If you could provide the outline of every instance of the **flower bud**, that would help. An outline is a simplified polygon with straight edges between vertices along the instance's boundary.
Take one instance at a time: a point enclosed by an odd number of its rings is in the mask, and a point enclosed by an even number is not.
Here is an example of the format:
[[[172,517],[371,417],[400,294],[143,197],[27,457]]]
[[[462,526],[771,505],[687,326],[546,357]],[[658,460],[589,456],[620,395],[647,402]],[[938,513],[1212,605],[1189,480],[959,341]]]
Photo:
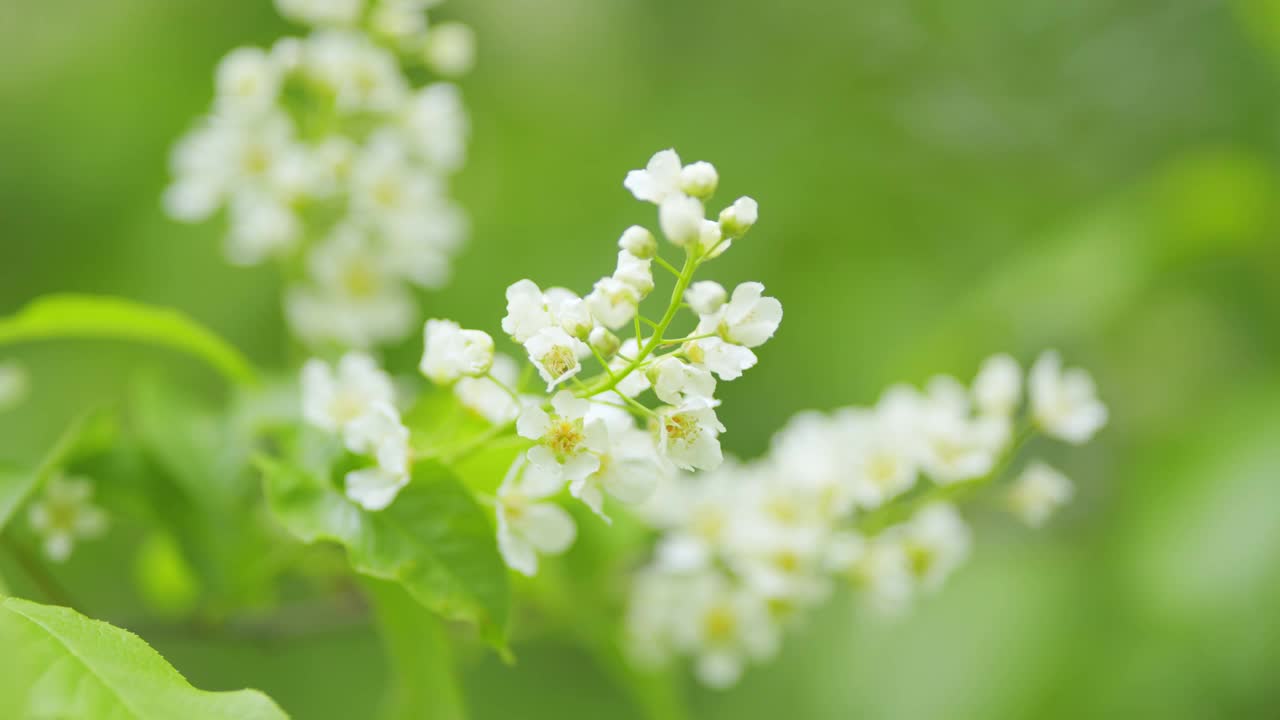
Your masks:
[[[721,285],[713,281],[701,281],[692,284],[685,292],[684,299],[699,316],[714,314],[725,302],[727,298],[727,292]]]
[[[664,199],[659,208],[659,223],[668,240],[675,245],[683,247],[697,243],[702,236],[705,211],[699,200],[682,194],[674,194]]]
[[[704,220],[702,224],[699,240],[700,252],[708,258],[717,257],[727,250],[731,242],[725,240],[720,225],[716,221]]]
[[[469,72],[474,65],[476,48],[474,31],[466,25],[456,22],[446,22],[430,26],[424,49],[424,60],[437,73],[447,76],[458,76]]]
[[[637,258],[646,259],[652,258],[657,253],[657,243],[652,233],[644,227],[633,225],[624,231],[618,242],[619,247]]]
[[[708,162],[700,161],[686,166],[682,169],[679,179],[679,184],[681,191],[690,196],[704,200],[713,195],[718,185],[718,174],[714,166]]]
[[[606,358],[612,357],[620,349],[621,342],[617,336],[604,327],[598,326],[591,331],[589,339],[590,345],[598,351]]]
[[[719,224],[725,236],[735,239],[742,237],[756,222],[758,218],[758,203],[753,199],[745,196],[738,199],[731,205],[723,210],[719,216]]]

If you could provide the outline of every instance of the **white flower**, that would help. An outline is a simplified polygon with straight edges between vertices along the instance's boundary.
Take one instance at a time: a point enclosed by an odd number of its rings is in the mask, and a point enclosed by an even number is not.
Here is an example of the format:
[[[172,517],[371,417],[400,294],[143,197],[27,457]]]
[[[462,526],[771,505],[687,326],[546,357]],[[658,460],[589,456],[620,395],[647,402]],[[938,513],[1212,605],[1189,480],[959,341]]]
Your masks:
[[[657,253],[657,243],[652,233],[644,227],[634,225],[627,228],[620,237],[618,244],[619,248],[628,252],[638,258],[649,259]]]
[[[713,281],[701,281],[693,283],[685,292],[684,299],[699,316],[713,315],[725,304],[727,297],[726,291],[720,284]]]
[[[698,253],[709,259],[717,257],[724,253],[730,247],[731,242],[725,239],[719,224],[714,221],[704,219],[701,224],[698,240]]]
[[[279,71],[267,53],[257,48],[242,47],[232,51],[221,60],[216,71],[217,102],[220,109],[231,112],[257,113],[267,110],[275,103],[280,83]]]
[[[659,224],[664,234],[671,243],[680,247],[700,247],[705,229],[705,211],[701,202],[694,198],[677,193],[665,197],[659,207]]]
[[[435,72],[448,76],[458,76],[469,72],[474,65],[476,49],[475,32],[469,27],[459,22],[447,22],[431,25],[424,51],[426,61]]]
[[[974,400],[980,412],[985,415],[1010,418],[1021,400],[1022,371],[1016,360],[1006,354],[998,354],[990,357],[984,362],[973,384],[972,391]]]
[[[739,378],[744,372],[757,364],[758,357],[748,348],[725,341],[718,337],[709,337],[687,342],[681,351],[689,361],[694,364],[716,374],[722,380],[729,381]],[[697,333],[714,332],[718,320],[714,319],[709,327],[700,324]]]
[[[629,172],[624,181],[624,185],[638,200],[661,204],[667,197],[680,192],[681,160],[673,149],[667,149],[659,152],[652,156],[644,170],[634,170]]]
[[[392,502],[400,490],[409,482],[410,466],[409,430],[402,424],[398,411],[388,403],[375,403],[368,411],[348,424],[344,439],[351,452],[373,455],[377,463],[376,467],[360,469],[348,472],[345,478],[347,497],[370,511],[382,510]]]
[[[660,400],[671,405],[682,405],[690,402],[701,401],[708,404],[713,401],[716,381],[708,371],[682,362],[675,357],[667,356],[655,362],[648,371],[655,393]]]
[[[718,183],[718,174],[715,167],[711,163],[700,161],[685,166],[681,171],[679,178],[679,187],[682,192],[690,196],[705,200],[715,193]]]
[[[562,383],[577,375],[581,369],[579,358],[590,354],[590,349],[581,341],[569,335],[559,327],[547,327],[533,335],[524,345],[530,359],[547,385],[549,392]]]
[[[503,559],[509,567],[527,576],[536,575],[539,554],[559,554],[571,546],[576,536],[576,527],[571,517],[563,508],[543,500],[559,490],[527,485],[519,480],[525,465],[525,460],[518,457],[497,492],[496,513],[498,546]]]
[[[557,324],[568,334],[579,339],[586,339],[595,325],[591,312],[585,300],[581,298],[575,293],[565,288],[554,287],[548,289],[543,295],[553,324]]]
[[[561,390],[552,399],[553,414],[549,414],[536,404],[530,403],[520,412],[516,427],[518,435],[539,442],[525,454],[532,465],[526,473],[525,484],[561,488],[565,482],[580,483],[600,468],[600,454],[607,450],[608,440],[607,428],[602,420],[586,418],[591,402],[574,396],[571,391]]]
[[[487,373],[494,360],[494,344],[492,338],[482,331],[462,329],[456,322],[432,319],[427,321],[424,329],[425,343],[424,354],[420,364],[420,371],[434,383],[443,385],[451,383],[464,376],[479,377]]]
[[[767,341],[776,331],[782,319],[782,306],[776,298],[762,296],[765,287],[759,282],[746,282],[736,287],[729,301],[721,310],[719,330],[727,341],[750,348],[756,347]]]
[[[646,297],[654,288],[654,283],[651,266],[651,260],[638,257],[625,250],[618,252],[618,262],[614,273],[612,277],[634,289],[639,299]]]
[[[1076,368],[1063,370],[1060,357],[1056,352],[1048,351],[1042,354],[1031,369],[1029,380],[1029,390],[1033,416],[1036,422],[1047,434],[1074,444],[1084,444],[1108,421],[1108,409],[1098,400],[1093,379],[1085,370]]]
[[[634,287],[614,277],[605,277],[596,282],[592,291],[585,300],[587,307],[594,318],[603,325],[611,329],[617,329],[631,322],[637,311],[641,296]]]
[[[629,505],[637,505],[650,497],[661,479],[668,475],[667,466],[661,461],[651,435],[637,428],[627,412],[609,406],[595,405],[587,413],[587,422],[598,419],[607,428],[607,442],[598,454],[599,466],[594,473],[570,484],[570,492],[598,515],[607,519],[603,511],[603,497],[606,493]]]
[[[338,109],[343,112],[392,112],[403,105],[407,91],[407,82],[401,73],[395,57],[391,52],[374,44],[367,36],[353,32],[328,31],[314,34],[308,38],[303,62],[309,77],[325,87],[334,94]]]
[[[695,656],[695,671],[700,681],[713,688],[726,688],[736,683],[743,672],[746,662],[764,660],[776,653],[779,643],[779,632],[763,599],[752,593],[739,588],[717,573],[708,573],[697,578],[684,596],[684,611],[675,628],[677,644]]]
[[[725,237],[733,239],[737,239],[745,235],[758,220],[758,203],[750,197],[741,197],[719,214],[719,226]]]
[[[351,25],[357,21],[364,4],[364,0],[276,0],[276,5],[280,13],[286,17],[301,23],[316,25]]]
[[[916,392],[906,388],[892,388],[886,391],[872,412],[846,411],[838,417],[849,440],[851,467],[851,490],[858,505],[866,509],[875,509],[914,486],[918,473],[919,443],[914,434],[919,402]]]
[[[604,327],[596,326],[589,335],[588,341],[589,345],[600,353],[603,357],[610,357],[617,353],[621,346],[621,341],[616,335]]]
[[[0,411],[11,409],[21,403],[26,397],[29,386],[29,376],[25,368],[17,362],[1,362],[0,367]]]
[[[791,491],[813,505],[817,516],[829,519],[848,516],[856,499],[853,483],[849,481],[857,464],[853,459],[851,451],[856,442],[844,425],[818,413],[809,412],[796,415],[774,436],[770,453],[770,460],[774,475],[785,478]]]
[[[43,495],[29,507],[28,520],[33,530],[42,537],[44,554],[53,562],[62,562],[68,559],[77,539],[91,539],[104,533],[107,527],[107,515],[103,510],[92,504],[93,487],[89,479],[56,474],[48,480]]]
[[[1010,489],[1007,497],[1010,508],[1023,522],[1032,527],[1041,527],[1058,507],[1070,501],[1074,493],[1074,487],[1069,479],[1059,471],[1043,462],[1035,461],[1028,465]]]
[[[312,359],[306,362],[301,372],[302,411],[304,419],[312,425],[331,432],[344,432],[350,423],[366,413],[377,403],[394,403],[394,390],[390,377],[380,369],[370,356],[356,351],[342,356],[335,370],[322,360]]]
[[[885,531],[884,537],[898,544],[905,553],[909,569],[919,584],[926,590],[937,590],[945,580],[967,557],[971,543],[970,532],[955,508],[948,504],[938,503],[926,507],[915,514],[908,522]]]
[[[506,291],[507,313],[501,322],[502,330],[519,343],[525,343],[538,332],[552,325],[552,319],[541,289],[529,279],[523,279],[509,286]]]
[[[1002,416],[988,416],[972,417],[968,394],[961,384],[949,377],[939,375],[930,382],[927,395],[922,399],[917,409],[917,431],[920,437],[921,463],[931,478],[940,485],[982,477],[991,471],[1009,436],[1009,420]]]
[[[519,371],[516,361],[506,355],[495,354],[490,372],[491,377],[462,377],[454,386],[454,392],[460,404],[477,413],[493,424],[502,424],[513,420],[518,416],[520,408],[515,398],[492,378],[496,378],[508,388],[513,388],[517,382]]]
[[[659,448],[663,455],[678,467],[687,470],[712,470],[719,466],[723,459],[718,437],[726,429],[717,418],[713,407],[705,402],[695,402],[679,407],[666,407],[660,410],[657,425]]]
[[[854,533],[842,533],[832,538],[828,545],[827,567],[848,577],[855,588],[863,593],[866,600],[873,610],[885,615],[894,616],[901,614],[906,608],[911,599],[914,583],[907,554],[901,545],[882,536],[868,539]]]
[[[465,161],[466,141],[469,130],[469,122],[459,89],[451,83],[435,83],[418,90],[407,103],[404,113],[404,124],[422,157],[433,167],[449,171],[457,170]]]

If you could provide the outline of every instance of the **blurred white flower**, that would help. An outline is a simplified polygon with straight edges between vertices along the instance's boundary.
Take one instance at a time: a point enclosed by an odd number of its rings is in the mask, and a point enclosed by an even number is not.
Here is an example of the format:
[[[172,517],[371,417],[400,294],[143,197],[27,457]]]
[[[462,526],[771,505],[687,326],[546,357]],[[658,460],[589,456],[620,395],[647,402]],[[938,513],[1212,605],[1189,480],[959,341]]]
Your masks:
[[[1007,497],[1010,508],[1015,515],[1029,526],[1038,528],[1044,524],[1058,507],[1070,501],[1074,494],[1074,487],[1069,479],[1056,469],[1040,461],[1034,461],[1027,466],[1009,490]]]
[[[1090,440],[1096,432],[1104,426],[1108,418],[1107,408],[1098,400],[1093,379],[1085,370],[1077,368],[1063,370],[1060,357],[1055,351],[1045,351],[1030,370],[1029,389],[1033,417],[1037,425],[1049,435],[1074,444],[1082,444]]]
[[[546,500],[560,489],[547,486],[530,485],[521,481],[521,475],[526,465],[524,458],[518,458],[515,462],[498,490],[496,501],[497,536],[500,553],[508,566],[529,577],[537,573],[538,554],[559,554],[571,546],[576,536],[576,527],[571,516],[562,508]]]
[[[389,376],[379,368],[373,358],[363,353],[351,352],[342,357],[335,368],[318,359],[308,360],[301,370],[302,411],[304,419],[312,425],[331,432],[344,433],[352,422],[366,413],[376,404],[394,404],[394,388]]]
[[[59,473],[49,478],[45,486],[44,493],[28,508],[28,520],[31,527],[42,539],[44,554],[53,562],[64,562],[69,558],[77,540],[93,539],[102,535],[107,529],[107,514],[93,503],[93,484],[86,478],[69,476]]]
[[[421,372],[434,383],[444,385],[451,383],[464,376],[478,377],[486,374],[494,361],[494,344],[492,338],[482,331],[462,329],[456,322],[433,319],[427,321],[424,330],[424,353],[420,365]]]

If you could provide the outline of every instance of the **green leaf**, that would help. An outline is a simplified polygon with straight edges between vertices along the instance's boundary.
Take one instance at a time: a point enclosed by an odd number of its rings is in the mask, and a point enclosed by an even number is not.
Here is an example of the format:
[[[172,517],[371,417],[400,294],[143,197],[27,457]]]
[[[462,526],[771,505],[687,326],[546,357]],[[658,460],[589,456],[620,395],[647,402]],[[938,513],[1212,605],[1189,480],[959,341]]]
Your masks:
[[[0,471],[0,532],[4,529],[22,504],[41,487],[45,480],[59,470],[79,445],[86,428],[94,428],[101,427],[101,423],[94,422],[90,416],[81,416],[74,421],[53,444],[35,469],[27,471]]]
[[[288,717],[273,701],[258,691],[206,692],[193,688],[179,673],[141,639],[126,631],[83,616],[70,609],[42,605],[15,598],[0,600],[0,658],[0,716],[17,720],[32,718],[128,718],[142,720],[276,720]]]
[[[235,383],[254,383],[254,373],[250,364],[235,348],[203,326],[176,310],[155,307],[120,298],[69,294],[57,294],[37,298],[13,315],[0,320],[0,344],[57,339],[101,339],[124,340],[153,344],[184,352],[203,360]]]
[[[388,720],[464,720],[466,712],[461,689],[453,662],[447,629],[439,618],[434,616],[397,584],[368,579],[364,584],[370,597],[380,633],[392,668],[392,677],[388,684],[389,697],[381,715]]]
[[[258,462],[263,471],[267,500],[280,521],[305,543],[327,540],[344,545],[354,569],[366,575],[399,582],[417,601],[445,617],[477,623],[483,635],[499,650],[504,652],[510,597],[507,573],[486,515],[468,490],[442,465],[426,462],[415,465],[412,479],[387,509],[376,512],[364,511],[322,478],[265,457]]]

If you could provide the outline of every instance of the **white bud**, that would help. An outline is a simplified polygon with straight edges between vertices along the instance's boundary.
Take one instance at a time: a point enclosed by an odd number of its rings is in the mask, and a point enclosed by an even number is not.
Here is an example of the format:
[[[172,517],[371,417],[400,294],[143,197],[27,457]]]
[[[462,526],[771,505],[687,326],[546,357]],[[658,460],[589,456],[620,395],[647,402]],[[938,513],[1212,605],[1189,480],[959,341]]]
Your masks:
[[[442,75],[451,76],[458,76],[469,72],[474,65],[476,52],[474,31],[465,24],[454,22],[431,25],[424,51],[426,61],[431,68]]]
[[[731,245],[731,240],[724,238],[720,225],[716,221],[704,220],[701,227],[699,242],[700,252],[709,258],[718,257]]]
[[[617,336],[606,328],[598,326],[591,331],[589,338],[589,343],[606,358],[612,357],[620,349],[621,342]]]
[[[721,285],[713,281],[699,281],[691,285],[685,292],[684,299],[698,315],[710,315],[716,312],[725,302],[727,298],[727,292]]]
[[[718,174],[714,166],[708,162],[700,161],[686,166],[681,171],[679,182],[681,191],[690,196],[704,200],[713,195],[718,185]]]
[[[731,205],[723,210],[719,216],[719,223],[725,236],[735,239],[742,237],[756,222],[758,218],[758,203],[753,199],[745,196],[738,199]]]
[[[652,233],[644,227],[633,225],[624,231],[618,242],[619,247],[637,258],[646,259],[651,258],[657,253],[657,243]]]
[[[659,208],[659,223],[668,240],[677,246],[684,247],[698,242],[702,236],[705,217],[705,210],[699,200],[682,194],[673,194],[664,199]]]

